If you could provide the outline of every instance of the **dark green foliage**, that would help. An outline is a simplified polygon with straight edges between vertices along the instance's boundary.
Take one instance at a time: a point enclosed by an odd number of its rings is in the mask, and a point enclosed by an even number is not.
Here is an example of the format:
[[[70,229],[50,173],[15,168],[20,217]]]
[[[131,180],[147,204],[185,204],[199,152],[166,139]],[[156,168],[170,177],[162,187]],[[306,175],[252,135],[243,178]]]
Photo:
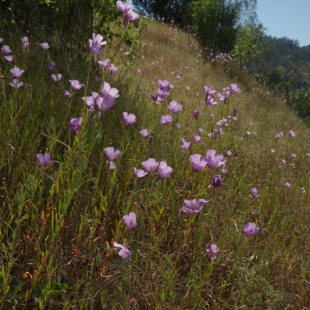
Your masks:
[[[197,35],[202,45],[210,47],[214,50],[218,50],[222,52],[230,52],[234,47],[237,41],[238,30],[246,21],[255,19],[255,12],[256,0],[238,0],[234,1],[230,0],[196,0],[193,4],[193,25],[194,31]]]
[[[163,21],[170,22],[174,21],[174,23],[179,26],[184,27],[192,25],[192,15],[193,1],[191,0],[147,0],[134,0],[133,2],[141,12],[145,13],[145,14],[154,18],[160,17],[165,19]]]
[[[56,33],[60,39],[72,44],[77,44],[81,41],[83,36],[90,37],[92,32],[100,30],[101,34],[109,36],[109,22],[116,20],[117,16],[121,15],[116,8],[115,1],[109,0],[64,0],[60,1],[56,0],[47,1],[31,0],[4,0],[0,2],[0,29],[9,28],[15,27],[15,29],[20,30],[22,35],[32,35],[39,37],[40,33],[49,34]]]

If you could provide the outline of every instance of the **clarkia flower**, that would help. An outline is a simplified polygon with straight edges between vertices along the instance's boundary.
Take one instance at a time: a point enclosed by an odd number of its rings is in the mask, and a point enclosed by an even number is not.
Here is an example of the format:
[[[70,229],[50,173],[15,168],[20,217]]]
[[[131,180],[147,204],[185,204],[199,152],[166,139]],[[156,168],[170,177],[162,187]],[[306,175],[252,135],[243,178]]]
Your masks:
[[[20,69],[21,68],[15,66],[14,68],[10,70],[10,72],[15,80],[16,79],[17,79],[21,77],[21,76],[24,72],[24,70]]]
[[[194,110],[196,111],[192,111],[194,112],[192,113],[196,120],[197,120],[200,114],[200,111],[198,110]]]
[[[212,181],[211,187],[216,188],[217,188],[223,185],[223,181],[222,180],[221,175],[217,175],[217,176],[213,178],[213,183]]]
[[[26,51],[29,47],[29,42],[28,37],[22,37],[21,39],[22,43],[22,46]]]
[[[36,156],[38,164],[41,166],[48,166],[52,163],[51,154],[49,153],[45,153],[44,155],[40,153],[39,152]]]
[[[64,94],[65,98],[69,101],[71,100],[73,95],[67,91],[65,90]]]
[[[196,143],[202,143],[202,140],[200,136],[198,135],[193,135],[193,142]]]
[[[114,66],[116,65],[112,64],[108,67],[110,68],[108,69],[110,74],[113,74],[117,72],[118,69],[119,68]]]
[[[86,85],[84,84],[80,84],[78,80],[69,80],[70,83],[73,90],[78,90],[84,87]]]
[[[257,224],[250,222],[248,223],[243,225],[243,232],[246,237],[250,237],[255,235],[259,232],[260,228],[255,225]]]
[[[288,133],[291,137],[295,137],[296,135],[294,131],[293,130],[289,130]]]
[[[169,166],[168,166],[166,162],[162,161],[161,161],[159,165],[158,170],[157,172],[159,177],[162,178],[166,178],[170,176],[170,175],[173,171],[173,169]]]
[[[126,126],[128,126],[134,124],[136,121],[136,116],[133,114],[128,114],[128,112],[123,112],[123,118]]]
[[[230,84],[229,89],[230,93],[232,94],[236,94],[241,92],[241,89],[237,87],[237,84]]]
[[[107,59],[106,59],[103,61],[98,61],[98,63],[101,67],[106,68],[108,67],[110,60],[108,57]]]
[[[109,160],[113,160],[120,156],[121,155],[121,151],[119,150],[114,150],[114,147],[108,147],[104,149],[104,152],[106,156],[107,156]]]
[[[131,254],[130,250],[126,247],[114,241],[113,246],[116,247],[121,248],[121,249],[118,253],[118,254],[123,260],[127,260],[127,258],[130,262],[131,258]]]
[[[206,156],[202,159],[205,161],[206,161],[208,167],[213,168],[217,168],[222,165],[225,166],[227,162],[223,155],[217,154],[219,155],[215,155],[216,151],[212,149],[211,149],[207,151]]]
[[[109,169],[110,171],[114,170],[116,166],[114,161],[109,161]]]
[[[41,43],[40,45],[43,50],[47,50],[51,47],[50,46],[48,43],[44,42],[45,43]]]
[[[166,126],[170,125],[172,123],[173,119],[171,115],[163,115],[165,116],[161,116],[160,120],[161,124],[165,125]]]
[[[123,3],[122,1],[116,1],[117,9],[118,7],[119,11],[123,12],[123,22],[125,23],[132,20],[136,20],[140,17],[139,14],[138,14],[133,11],[132,10],[133,5],[132,4],[127,2]]]
[[[58,73],[60,74],[52,74],[51,77],[55,82],[59,82],[62,78],[62,74]]]
[[[107,44],[107,42],[105,41],[103,41],[103,36],[99,34],[92,33],[92,38],[88,40],[90,51],[91,54],[94,55],[98,55],[103,53],[103,51],[102,46]]]
[[[206,96],[210,96],[214,94],[215,92],[216,94],[216,90],[214,88],[210,87],[204,86],[204,90],[206,94]]]
[[[159,164],[154,158],[150,158],[146,161],[142,162],[142,165],[144,168],[148,173],[153,173],[151,172],[155,171]]]
[[[219,93],[217,93],[217,97],[218,97],[220,101],[226,101],[228,99],[229,95],[229,91],[224,91],[224,92],[223,94]]]
[[[5,61],[12,62],[13,58],[13,56],[11,55],[7,55],[12,52],[9,46],[7,45],[3,45],[1,49],[1,53],[3,54],[5,59],[7,60]]]
[[[13,79],[13,82],[9,83],[12,87],[17,89],[23,86],[24,84],[23,82],[19,82],[18,79]]]
[[[202,155],[198,154],[192,154],[189,159],[193,169],[195,172],[199,172],[203,170],[207,164],[207,162],[203,159],[201,159]]]
[[[252,197],[256,199],[259,198],[259,193],[258,189],[254,187],[254,188],[251,189]]]
[[[207,96],[206,103],[208,105],[213,106],[217,104],[217,103],[213,97],[214,96]]]
[[[177,103],[176,101],[171,101],[168,106],[168,108],[171,113],[176,114],[180,111],[181,111],[183,106],[182,105],[181,103]]]
[[[52,60],[51,60],[48,65],[49,70],[51,70],[52,71],[56,65],[56,63]]]
[[[139,132],[140,134],[143,138],[147,138],[149,134],[150,133],[148,129],[143,129]]]
[[[186,206],[182,206],[181,211],[188,214],[198,213],[202,210],[203,206],[207,204],[208,202],[208,201],[203,199],[199,199],[198,202],[196,199],[190,200],[186,200],[185,198],[184,202]]]
[[[220,251],[218,247],[214,244],[211,244],[209,248],[206,250],[206,254],[210,260],[212,260],[216,259],[216,256],[219,251]]]
[[[190,148],[191,142],[186,141],[184,138],[181,138],[181,142],[182,142],[181,148],[186,151],[188,151]]]
[[[71,119],[70,124],[70,126],[69,124],[71,130],[76,132],[79,133],[81,124],[82,122],[82,117],[78,117],[80,118],[75,118]]]
[[[123,216],[123,220],[125,225],[128,229],[131,229],[137,227],[136,213],[135,212],[131,212],[128,214]]]
[[[173,90],[174,86],[166,80],[158,80],[159,88],[159,89],[168,91],[169,92],[172,88]]]
[[[12,52],[9,46],[7,45],[3,45],[1,49],[2,54],[5,55],[10,54]]]
[[[145,171],[141,169],[137,169],[135,166],[133,169],[134,170],[134,174],[135,174],[137,178],[141,178],[147,175],[148,173]]]
[[[95,97],[96,105],[99,111],[105,111],[111,108],[115,103],[115,98],[118,98],[119,96],[118,90],[115,88],[111,88],[110,84],[106,82],[104,82],[100,91],[100,96]]]
[[[215,129],[214,130],[214,134],[222,135],[223,133],[223,132],[222,128],[217,128]]]

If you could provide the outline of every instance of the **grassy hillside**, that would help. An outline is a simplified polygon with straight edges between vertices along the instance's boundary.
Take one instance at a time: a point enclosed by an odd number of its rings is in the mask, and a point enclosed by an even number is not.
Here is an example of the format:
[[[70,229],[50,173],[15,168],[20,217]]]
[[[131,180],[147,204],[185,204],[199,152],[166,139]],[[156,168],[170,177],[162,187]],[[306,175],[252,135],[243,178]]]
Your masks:
[[[0,226],[0,304],[3,309],[136,309],[309,309],[310,305],[309,163],[310,159],[309,130],[286,105],[233,66],[223,55],[207,59],[195,39],[172,27],[151,21],[143,34],[143,43],[134,65],[128,65],[127,47],[122,47],[114,57],[114,49],[108,44],[100,60],[110,57],[119,70],[112,75],[102,68],[92,66],[91,55],[82,62],[72,49],[64,48],[50,39],[51,50],[43,51],[38,42],[31,42],[29,53],[23,52],[18,37],[5,38],[3,44],[10,45],[15,57],[13,64],[1,59],[0,156],[1,195]],[[82,98],[96,92],[106,99],[102,86],[115,94],[103,81],[107,82],[119,92],[114,105],[98,115],[98,96],[90,112]],[[23,87],[13,89],[10,70],[15,66],[26,70],[19,80],[25,82]],[[143,176],[144,162],[153,157],[162,168],[167,164],[174,171],[157,169]],[[199,172],[195,163],[199,153],[203,159],[210,149],[223,156],[217,162],[206,158],[196,165],[206,166]],[[214,88],[215,105],[207,105],[204,86]],[[182,110],[175,114],[170,111],[171,101],[182,102]],[[68,81],[75,79],[86,85],[79,90],[73,90]],[[156,105],[149,96],[156,92],[167,99]],[[229,87],[228,100],[220,101],[216,94]],[[123,112],[136,115],[136,119],[130,126],[124,119]],[[172,116],[172,123],[164,125],[159,120],[166,115]],[[51,73],[62,73],[61,81],[53,82]],[[52,72],[46,67],[52,59],[56,64]],[[73,95],[71,99],[64,98],[65,89]],[[120,156],[112,153],[108,146],[120,151]],[[146,138],[140,134],[143,129],[150,131]],[[191,142],[189,151],[181,139]],[[101,75],[101,82],[95,82],[95,75]],[[200,115],[195,118],[192,113],[197,110]]]

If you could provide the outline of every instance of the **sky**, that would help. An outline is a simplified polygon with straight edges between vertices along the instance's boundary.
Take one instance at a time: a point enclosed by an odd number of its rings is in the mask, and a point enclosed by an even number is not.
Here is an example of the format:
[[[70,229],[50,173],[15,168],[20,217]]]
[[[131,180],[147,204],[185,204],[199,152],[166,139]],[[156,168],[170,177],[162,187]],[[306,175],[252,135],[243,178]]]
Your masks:
[[[286,37],[293,40],[297,40],[299,42],[299,46],[303,46],[310,45],[310,0],[257,0],[257,7],[256,12],[260,21],[267,30],[265,31],[267,35],[279,38]]]

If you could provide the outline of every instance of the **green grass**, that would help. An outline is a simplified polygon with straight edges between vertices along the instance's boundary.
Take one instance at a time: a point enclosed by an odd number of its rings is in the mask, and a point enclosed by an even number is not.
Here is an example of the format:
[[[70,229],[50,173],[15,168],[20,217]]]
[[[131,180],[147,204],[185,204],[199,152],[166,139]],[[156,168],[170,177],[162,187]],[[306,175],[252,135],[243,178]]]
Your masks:
[[[88,57],[82,59],[53,43],[50,51],[44,53],[36,42],[31,41],[30,54],[22,53],[19,37],[5,38],[15,57],[12,64],[1,58],[0,104],[0,174],[2,182],[0,220],[0,306],[5,309],[155,309],[310,309],[309,284],[310,279],[309,186],[309,130],[284,103],[229,63],[208,61],[193,37],[166,25],[150,22],[143,34],[143,43],[133,66],[127,67],[126,46],[121,47],[113,61],[120,70],[107,81],[120,92],[116,104],[99,118],[89,115],[82,98],[101,88],[94,80],[95,72]],[[233,153],[227,158],[226,172],[206,168],[200,173],[193,172],[188,155],[198,153],[204,155],[208,149],[214,149],[220,154]],[[141,163],[151,157],[167,162],[174,170],[170,177],[161,180],[154,172],[139,180],[134,176],[133,167],[142,168]],[[203,86],[211,86],[219,91],[236,82],[243,92],[231,96],[226,104],[220,102],[214,107],[205,106]],[[157,91],[159,79],[168,81],[174,85],[168,101],[160,105],[153,104],[148,95]],[[160,116],[169,114],[167,107],[169,100],[184,101],[182,110],[171,126],[164,126],[159,123]],[[199,214],[190,215],[180,212],[186,198],[209,200]],[[206,135],[216,128],[215,122],[232,114],[233,108],[237,109],[237,120],[223,127],[223,135],[210,138]],[[26,85],[17,91],[10,86],[11,77],[9,71],[15,64],[26,71],[21,79]],[[116,169],[110,172],[104,150],[109,145],[123,152],[115,161]],[[199,127],[203,128],[202,144],[192,144],[190,153],[181,149],[181,137],[191,142]],[[69,103],[62,93],[70,88],[68,79],[77,79],[87,86],[75,92]],[[122,260],[113,244],[114,240],[129,247],[132,255],[132,261]],[[261,228],[259,234],[250,238],[244,236],[241,226],[251,221]],[[36,153],[49,151],[54,162],[48,167],[40,167],[36,161]],[[121,218],[130,212],[137,212],[138,227],[129,231]],[[52,81],[47,65],[50,59],[56,62],[56,73],[63,73],[62,81],[58,84]],[[221,249],[216,258],[210,262],[205,251],[213,242]],[[70,120],[82,116],[83,120],[79,135],[69,129]],[[133,125],[125,127],[122,115],[124,111],[135,114],[138,121]],[[219,188],[211,188],[212,176],[222,175],[224,184]],[[139,130],[150,128],[152,143],[140,136]],[[252,187],[259,188],[259,199],[251,198]],[[103,59],[113,54],[113,48],[106,47]],[[196,109],[201,110],[197,122],[191,114]],[[273,137],[280,132],[284,134],[277,142]],[[296,138],[289,136],[288,130],[294,130]],[[289,190],[283,186],[286,182],[293,184]],[[280,170],[282,159],[287,161]],[[178,122],[182,129],[175,129]]]

